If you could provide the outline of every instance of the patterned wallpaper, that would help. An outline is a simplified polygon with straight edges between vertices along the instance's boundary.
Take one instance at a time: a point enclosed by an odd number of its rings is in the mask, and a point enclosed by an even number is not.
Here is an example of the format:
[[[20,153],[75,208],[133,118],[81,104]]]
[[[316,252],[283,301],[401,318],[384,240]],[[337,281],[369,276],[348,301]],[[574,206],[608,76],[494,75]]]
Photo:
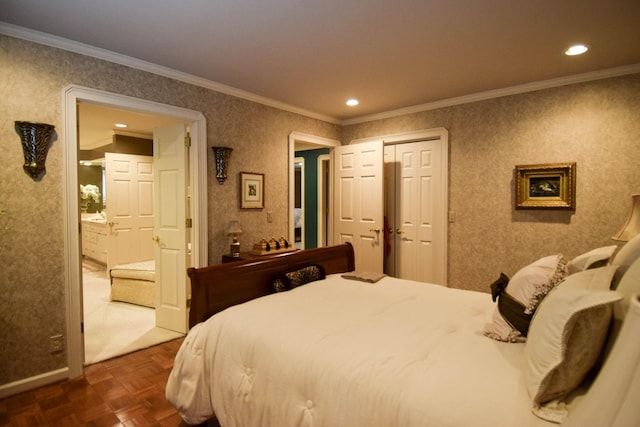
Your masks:
[[[631,194],[640,192],[640,119],[640,74],[578,84],[451,107],[344,127],[343,143],[354,139],[426,129],[442,126],[449,130],[449,209],[456,212],[456,221],[449,224],[448,265],[449,286],[487,292],[489,284],[503,272],[510,276],[520,268],[543,256],[559,253],[571,257],[594,248],[615,243],[610,238],[622,225],[631,207]],[[576,211],[514,210],[515,191],[514,176],[515,164],[577,162]]]
[[[640,192],[640,143],[640,74],[490,100],[345,127],[337,126],[104,61],[0,35],[0,147],[0,210],[8,213],[0,216],[0,264],[1,278],[0,325],[4,344],[0,347],[0,385],[66,367],[66,353],[49,354],[49,336],[66,332],[65,318],[63,177],[61,140],[54,136],[47,160],[47,174],[37,183],[22,171],[22,149],[12,123],[17,120],[46,122],[61,130],[61,91],[66,85],[75,84],[201,111],[207,119],[208,146],[225,145],[233,148],[227,181],[223,185],[217,184],[212,156],[208,149],[208,181],[209,261],[215,264],[227,249],[226,229],[230,219],[239,219],[244,233],[239,237],[245,251],[251,243],[266,235],[287,234],[288,134],[296,131],[347,142],[359,138],[440,127],[448,128],[450,141],[450,209],[456,211],[457,221],[449,225],[449,281],[452,286],[485,291],[489,283],[502,271],[511,275],[521,266],[550,253],[561,252],[571,256],[600,245],[611,244],[609,238],[624,220],[632,192]],[[575,212],[521,211],[513,210],[513,171],[515,164],[522,164],[577,161],[577,208]],[[238,173],[242,171],[265,173],[265,209],[259,212],[238,210]],[[266,223],[266,212],[273,212],[274,223]]]
[[[243,232],[240,238],[244,250],[264,236],[279,236],[288,234],[288,135],[293,131],[339,140],[342,133],[339,126],[269,107],[123,66],[0,35],[0,99],[0,145],[3,153],[0,157],[0,211],[7,211],[0,218],[0,269],[1,273],[0,326],[4,343],[0,348],[0,385],[66,367],[67,353],[49,354],[49,336],[66,333],[65,314],[64,233],[62,147],[58,134],[62,127],[61,109],[62,89],[70,84],[93,88],[201,111],[206,116],[208,146],[225,145],[233,148],[227,180],[222,186],[215,179],[215,167],[211,151],[207,149],[209,217],[209,261],[217,264],[222,254],[228,251],[229,237],[225,234],[230,219],[240,219]],[[43,122],[55,125],[56,130],[46,162],[47,174],[39,181],[34,181],[22,171],[23,157],[21,144],[13,123],[17,120]],[[265,173],[265,210],[242,210],[238,208],[238,174],[242,171]],[[272,212],[274,221],[267,224],[267,211]]]

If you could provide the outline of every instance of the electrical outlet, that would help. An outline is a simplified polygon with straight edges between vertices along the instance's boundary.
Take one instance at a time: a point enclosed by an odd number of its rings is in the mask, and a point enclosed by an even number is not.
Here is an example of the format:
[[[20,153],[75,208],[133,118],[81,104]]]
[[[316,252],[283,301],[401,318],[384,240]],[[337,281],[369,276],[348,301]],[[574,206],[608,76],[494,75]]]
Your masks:
[[[50,352],[53,353],[61,352],[63,349],[63,336],[61,335],[55,335],[50,337]]]
[[[273,212],[267,212],[267,221],[268,223],[272,223],[273,221]]]

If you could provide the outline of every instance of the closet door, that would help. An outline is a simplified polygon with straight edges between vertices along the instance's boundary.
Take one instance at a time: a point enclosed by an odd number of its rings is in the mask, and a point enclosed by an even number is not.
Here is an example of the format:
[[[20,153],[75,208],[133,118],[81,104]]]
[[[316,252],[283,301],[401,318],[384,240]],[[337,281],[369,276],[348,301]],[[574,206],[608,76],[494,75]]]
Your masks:
[[[394,214],[393,239],[395,250],[395,277],[438,284],[445,284],[445,272],[441,261],[446,250],[444,233],[446,208],[441,206],[442,192],[446,191],[441,180],[441,144],[438,140],[395,145],[394,165],[395,173],[395,192],[389,197],[394,197]]]
[[[334,223],[333,240],[335,244],[349,242],[354,246],[355,266],[358,271],[383,272],[383,197],[382,193],[383,183],[383,141],[376,141],[352,144],[338,147],[333,150],[334,160]]]

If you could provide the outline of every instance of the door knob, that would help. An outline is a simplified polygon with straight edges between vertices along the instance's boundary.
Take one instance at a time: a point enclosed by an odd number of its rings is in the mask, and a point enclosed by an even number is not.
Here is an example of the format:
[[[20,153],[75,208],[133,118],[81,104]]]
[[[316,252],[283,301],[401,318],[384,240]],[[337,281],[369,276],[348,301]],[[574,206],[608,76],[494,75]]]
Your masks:
[[[405,231],[400,228],[398,228],[396,232],[398,233],[396,234],[403,234],[404,232]]]
[[[158,243],[160,242],[160,237],[156,235],[157,236],[155,236],[151,239]]]
[[[117,225],[120,223],[116,222],[110,221],[112,222],[108,222],[109,227],[114,227],[112,226]]]
[[[376,228],[374,229],[369,229],[370,233],[371,232],[379,233],[381,230],[380,228]]]

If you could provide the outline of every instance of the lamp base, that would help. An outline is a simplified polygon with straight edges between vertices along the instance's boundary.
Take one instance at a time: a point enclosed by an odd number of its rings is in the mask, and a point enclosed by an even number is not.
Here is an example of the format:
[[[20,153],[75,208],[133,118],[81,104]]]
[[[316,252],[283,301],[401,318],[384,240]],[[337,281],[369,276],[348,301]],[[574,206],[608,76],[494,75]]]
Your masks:
[[[234,240],[230,246],[230,253],[233,258],[239,257],[240,253],[240,244],[235,238]]]

